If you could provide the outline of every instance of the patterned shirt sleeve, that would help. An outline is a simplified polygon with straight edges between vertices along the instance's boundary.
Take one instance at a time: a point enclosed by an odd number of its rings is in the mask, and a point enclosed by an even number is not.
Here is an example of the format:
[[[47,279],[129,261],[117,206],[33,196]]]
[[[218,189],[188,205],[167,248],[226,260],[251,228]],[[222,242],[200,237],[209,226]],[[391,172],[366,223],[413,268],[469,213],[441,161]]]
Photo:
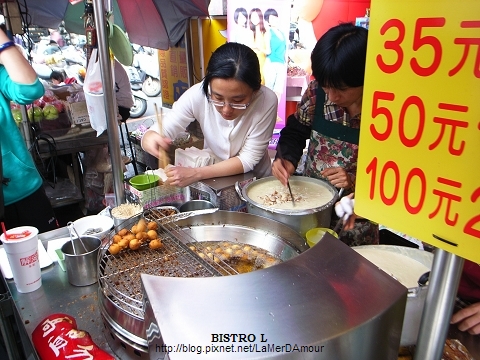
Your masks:
[[[298,121],[302,124],[310,127],[312,126],[315,114],[316,94],[317,92],[318,84],[316,80],[309,83],[307,88],[304,93],[300,102],[297,107],[297,111],[296,111],[295,115]]]

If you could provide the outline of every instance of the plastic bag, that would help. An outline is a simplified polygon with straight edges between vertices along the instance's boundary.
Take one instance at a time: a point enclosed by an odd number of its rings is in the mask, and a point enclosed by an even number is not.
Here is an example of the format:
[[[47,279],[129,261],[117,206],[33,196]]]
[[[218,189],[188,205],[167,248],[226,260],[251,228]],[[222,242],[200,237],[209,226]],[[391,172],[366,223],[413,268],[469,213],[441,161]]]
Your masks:
[[[97,131],[97,136],[100,136],[107,128],[106,108],[105,105],[100,64],[97,49],[93,49],[89,62],[84,83],[84,93],[91,125],[93,129]]]

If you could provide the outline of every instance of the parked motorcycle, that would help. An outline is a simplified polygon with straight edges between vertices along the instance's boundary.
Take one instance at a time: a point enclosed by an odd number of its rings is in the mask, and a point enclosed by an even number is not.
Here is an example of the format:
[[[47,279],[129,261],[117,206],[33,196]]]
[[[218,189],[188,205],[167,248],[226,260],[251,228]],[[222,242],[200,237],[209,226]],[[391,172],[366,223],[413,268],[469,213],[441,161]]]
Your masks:
[[[132,92],[134,99],[134,104],[132,108],[130,110],[130,118],[138,118],[144,115],[147,109],[147,104],[148,106],[147,100],[145,96],[141,90],[133,90],[132,88]]]
[[[142,90],[148,97],[157,97],[161,92],[160,73],[157,53],[153,49],[142,47],[144,46],[133,45],[134,54],[133,65],[136,69],[142,82]]]
[[[134,106],[130,110],[130,118],[138,118],[144,115],[147,109],[147,99],[142,91],[142,80],[138,72],[137,68],[130,66],[124,66],[125,69],[129,78],[133,96],[134,98]]]

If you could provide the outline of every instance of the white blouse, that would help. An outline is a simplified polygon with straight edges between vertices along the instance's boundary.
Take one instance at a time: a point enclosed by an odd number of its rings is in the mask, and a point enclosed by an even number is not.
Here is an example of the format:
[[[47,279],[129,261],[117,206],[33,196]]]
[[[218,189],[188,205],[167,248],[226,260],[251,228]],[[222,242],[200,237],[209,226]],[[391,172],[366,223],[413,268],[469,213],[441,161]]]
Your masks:
[[[186,127],[196,119],[199,123],[204,136],[204,149],[210,152],[216,159],[222,161],[237,156],[243,164],[244,172],[254,171],[256,177],[262,177],[271,175],[271,163],[267,147],[271,139],[277,116],[277,98],[275,93],[264,85],[256,92],[248,108],[237,118],[233,120],[225,120],[213,105],[209,103],[202,89],[202,83],[198,83],[190,88],[173,104],[172,108],[163,119],[163,128],[164,136],[173,139],[181,132],[185,131]],[[158,124],[150,126],[150,130],[159,131]]]

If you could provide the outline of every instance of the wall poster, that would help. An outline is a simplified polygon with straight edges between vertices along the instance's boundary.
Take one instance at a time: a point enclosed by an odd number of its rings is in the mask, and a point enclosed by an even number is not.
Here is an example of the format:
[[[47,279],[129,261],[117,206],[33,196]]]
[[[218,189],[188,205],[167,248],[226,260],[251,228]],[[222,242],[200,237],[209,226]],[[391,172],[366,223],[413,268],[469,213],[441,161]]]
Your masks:
[[[274,135],[270,147],[275,149],[279,131],[285,126],[286,116],[285,112],[287,67],[289,42],[290,4],[290,0],[269,0],[260,2],[253,0],[229,0],[227,6],[227,37],[229,42],[237,42],[245,44],[255,51],[259,60],[263,84],[271,89],[277,94],[278,102],[278,112]]]

